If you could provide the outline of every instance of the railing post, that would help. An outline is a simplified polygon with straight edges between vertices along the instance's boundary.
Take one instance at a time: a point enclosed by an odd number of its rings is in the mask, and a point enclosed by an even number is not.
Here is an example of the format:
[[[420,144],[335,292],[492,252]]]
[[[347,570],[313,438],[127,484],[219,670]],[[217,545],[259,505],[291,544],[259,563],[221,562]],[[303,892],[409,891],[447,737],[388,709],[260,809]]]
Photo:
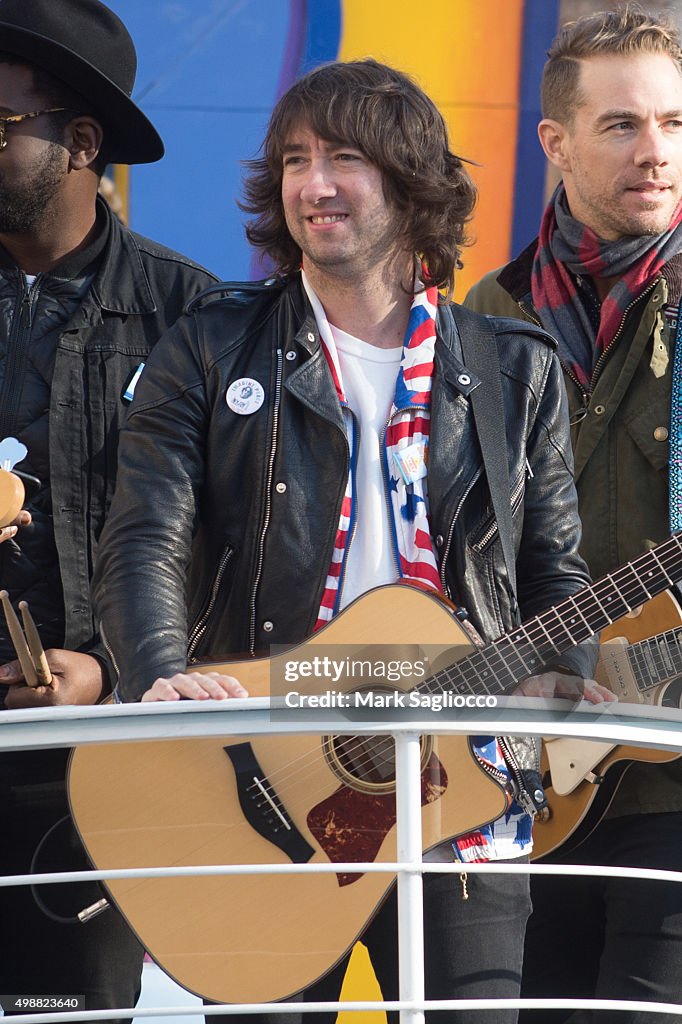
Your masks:
[[[395,735],[396,765],[397,859],[410,867],[398,873],[398,928],[400,1000],[421,1002],[425,999],[424,977],[423,879],[420,871],[422,856],[421,794],[421,753],[419,733],[409,732]],[[425,1015],[422,1009],[400,1010],[401,1024],[424,1024]]]

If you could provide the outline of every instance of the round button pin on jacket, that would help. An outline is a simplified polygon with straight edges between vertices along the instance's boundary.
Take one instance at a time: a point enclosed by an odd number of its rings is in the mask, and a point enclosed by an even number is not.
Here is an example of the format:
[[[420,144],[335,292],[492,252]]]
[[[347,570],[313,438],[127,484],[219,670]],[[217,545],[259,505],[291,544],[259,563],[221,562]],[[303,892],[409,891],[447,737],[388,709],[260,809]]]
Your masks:
[[[262,406],[264,399],[264,391],[259,382],[252,378],[242,378],[230,383],[226,393],[226,401],[229,408],[236,413],[242,415],[248,415],[256,412]]]

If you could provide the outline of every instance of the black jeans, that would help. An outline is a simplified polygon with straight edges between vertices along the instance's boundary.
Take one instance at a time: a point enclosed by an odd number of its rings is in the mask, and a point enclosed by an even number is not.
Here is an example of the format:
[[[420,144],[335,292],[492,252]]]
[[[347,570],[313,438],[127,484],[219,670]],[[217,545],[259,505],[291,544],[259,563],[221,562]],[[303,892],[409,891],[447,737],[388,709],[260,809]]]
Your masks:
[[[87,924],[55,922],[38,907],[30,887],[0,887],[0,993],[19,995],[84,995],[86,1009],[106,1009],[134,1006],[139,998],[144,950],[117,910],[111,908]],[[2,823],[0,843],[0,874],[28,873],[35,849],[45,833],[61,819],[68,819],[55,828],[45,843],[36,865],[36,871],[82,870],[90,866],[69,818],[63,779],[37,784],[0,787],[0,812]],[[51,913],[69,918],[104,895],[97,883],[37,885],[35,891]]]
[[[427,998],[517,998],[519,994],[524,933],[530,908],[528,875],[468,875],[469,900],[463,901],[461,884],[457,874],[430,874],[424,876],[425,963]],[[363,935],[385,1000],[398,999],[397,922],[397,897],[395,888]],[[427,1019],[436,1024],[516,1024],[517,1010],[450,1011],[427,1013]],[[277,1015],[273,1013],[263,1018],[244,1015],[220,1017],[221,1021],[242,1024],[332,1024],[335,1016],[328,1014]],[[307,1002],[338,999],[347,964],[346,960],[331,973],[303,993],[302,999]],[[388,1015],[391,1023],[399,1018],[396,1013]],[[208,1017],[209,1024],[217,1018]]]
[[[610,878],[534,877],[530,880],[534,909],[528,925],[522,989],[523,997],[615,998],[682,1003],[682,884]],[[599,825],[591,837],[563,858],[563,862],[682,870],[682,813],[636,815],[606,820]],[[593,1021],[597,1024],[663,1024],[681,1019],[670,1015],[615,1011],[586,1014],[582,1011],[523,1011],[520,1016],[521,1024],[560,1024],[565,1021]]]

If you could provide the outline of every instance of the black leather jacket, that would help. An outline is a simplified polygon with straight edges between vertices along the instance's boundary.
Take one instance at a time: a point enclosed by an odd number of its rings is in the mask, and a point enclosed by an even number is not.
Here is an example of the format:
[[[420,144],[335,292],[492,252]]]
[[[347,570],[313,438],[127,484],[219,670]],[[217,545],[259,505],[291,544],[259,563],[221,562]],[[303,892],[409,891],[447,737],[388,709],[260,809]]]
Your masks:
[[[123,700],[137,700],[156,678],[184,670],[188,658],[268,650],[270,645],[298,642],[312,632],[330,562],[348,473],[349,453],[343,420],[312,313],[296,275],[287,281],[233,289],[226,297],[200,300],[165,336],[147,363],[120,446],[118,486],[101,542],[94,589],[96,611],[120,676],[118,695]],[[589,579],[577,551],[580,534],[561,372],[548,335],[516,320],[496,320],[508,443],[520,614],[526,619],[580,589]],[[518,623],[496,532],[469,402],[461,350],[451,306],[439,311],[429,454],[429,493],[432,525],[445,589],[489,640]],[[265,402],[256,413],[237,416],[225,402],[228,385],[243,377],[254,379],[264,388]],[[562,657],[562,664],[588,677],[593,669],[593,652],[581,647]]]

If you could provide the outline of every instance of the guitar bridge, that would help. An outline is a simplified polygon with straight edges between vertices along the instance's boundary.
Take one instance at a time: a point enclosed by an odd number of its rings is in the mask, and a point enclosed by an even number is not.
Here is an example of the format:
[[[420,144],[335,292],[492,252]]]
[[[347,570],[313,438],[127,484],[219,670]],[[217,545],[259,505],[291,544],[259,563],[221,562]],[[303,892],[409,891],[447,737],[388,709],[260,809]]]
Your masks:
[[[223,747],[235,770],[238,799],[245,818],[256,832],[283,852],[294,863],[307,863],[316,851],[302,835],[288,814],[284,805],[262,771],[250,743],[246,742]]]

